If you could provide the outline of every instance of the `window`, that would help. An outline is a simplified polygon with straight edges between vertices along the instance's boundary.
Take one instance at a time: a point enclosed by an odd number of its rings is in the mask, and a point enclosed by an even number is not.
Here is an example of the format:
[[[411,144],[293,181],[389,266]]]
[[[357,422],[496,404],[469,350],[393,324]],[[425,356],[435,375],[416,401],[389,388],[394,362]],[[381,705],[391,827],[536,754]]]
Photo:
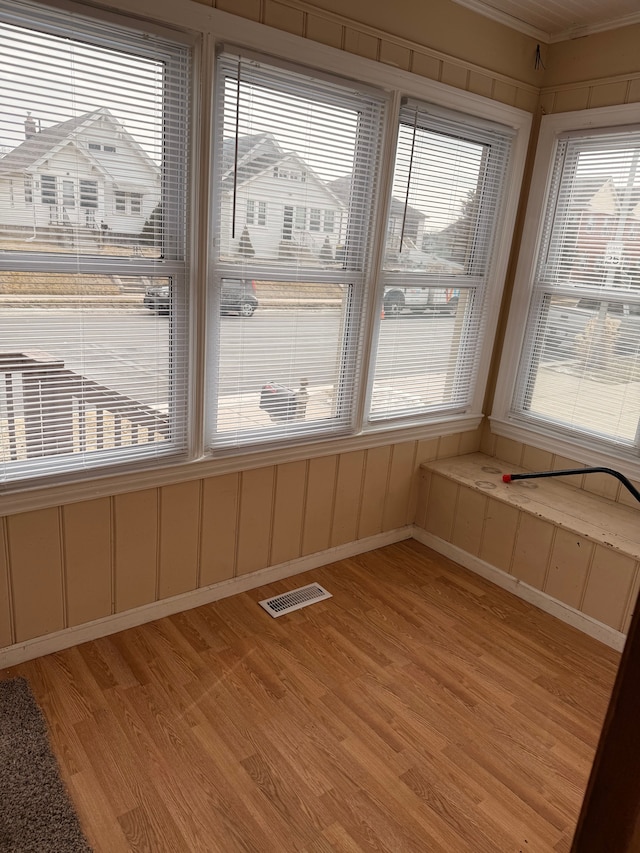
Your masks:
[[[384,293],[383,300],[384,320],[380,323],[369,417],[373,423],[399,417],[468,411],[475,390],[477,369],[484,336],[485,314],[497,226],[502,208],[503,185],[513,134],[509,129],[418,103],[406,103],[401,110],[392,193],[389,209],[383,275]],[[413,315],[419,322],[406,322]]]
[[[79,184],[80,188],[80,206],[87,208],[98,208],[98,185],[97,181],[87,180],[80,180]]]
[[[310,213],[310,231],[320,232],[321,227],[321,210],[317,208],[311,208]]]
[[[530,295],[520,362],[510,407],[511,421],[610,452],[637,455],[640,451],[640,317],[640,242],[636,226],[640,218],[640,129],[626,126],[619,128],[575,129],[556,132],[552,148],[549,189],[540,214],[531,212],[527,227],[531,233],[539,232],[539,247],[531,265],[527,284],[522,277],[518,285]],[[540,160],[538,170],[545,168]]]
[[[215,10],[173,31],[91,7],[44,0],[0,0],[0,78],[11,81],[11,96],[3,112],[0,202],[0,274],[13,303],[25,295],[20,312],[4,310],[0,293],[0,480],[6,491],[125,474],[127,485],[145,469],[155,483],[169,463],[178,477],[191,465],[196,477],[242,466],[245,454],[303,458],[307,444],[324,452],[335,438],[342,447],[366,447],[368,431],[386,441],[476,427],[489,363],[490,334],[495,326],[529,124],[525,112],[397,70],[391,79],[383,66],[334,50],[329,70],[326,51],[303,39],[278,39],[257,24],[242,25]],[[612,259],[639,229],[631,221],[622,240],[606,218],[591,225]],[[608,304],[612,319],[626,323],[637,315],[633,297]],[[456,103],[460,114],[435,105],[404,101],[401,89],[440,104]],[[191,115],[192,101],[211,104],[211,120]],[[192,88],[191,45],[197,45],[199,79]]]
[[[20,312],[4,310],[0,293],[0,481],[22,484],[124,465],[156,465],[159,458],[185,456],[187,384],[185,325],[187,268],[185,262],[186,161],[191,48],[156,31],[152,34],[97,20],[17,0],[0,8],[0,76],[11,81],[12,99],[3,114],[3,131],[14,146],[2,158],[6,172],[45,162],[45,174],[24,180],[26,206],[9,212],[6,193],[0,192],[0,273],[11,294],[25,297]],[[90,173],[83,141],[93,128],[126,139],[126,152],[109,166],[111,178],[146,180],[150,214],[148,228],[133,218],[130,227],[114,222],[112,205],[106,206],[103,173]],[[171,318],[148,312],[142,302],[146,287],[163,290],[172,306]],[[38,103],[37,134],[25,140],[25,114],[34,103]],[[140,212],[142,192],[128,194],[127,203]],[[139,294],[139,310],[130,311],[131,294]],[[58,238],[51,229],[65,226]]]
[[[54,205],[57,203],[57,195],[56,184],[57,184],[55,176],[43,175],[41,178],[41,199],[43,204]]]
[[[209,321],[211,390],[208,444],[216,448],[348,431],[354,417],[357,357],[370,252],[372,196],[376,185],[385,98],[374,90],[355,91],[354,84],[320,77],[252,57],[223,54],[218,59],[216,186],[218,233],[213,236],[216,253]],[[320,203],[310,210],[310,231],[321,232],[322,205],[343,204],[345,226],[341,235],[300,232],[310,192]],[[243,205],[255,223],[259,211],[253,199],[257,188],[269,194],[269,224],[264,234],[249,233],[237,216]],[[242,301],[251,289],[260,306],[254,317],[239,322],[226,316],[230,302],[226,295],[232,287]],[[292,167],[281,165],[288,156],[302,163],[294,180]],[[334,256],[338,238],[346,248],[339,260]]]
[[[140,214],[142,209],[142,194],[118,190],[114,190],[114,209],[116,213],[121,213],[135,215]]]
[[[324,210],[324,227],[323,229],[325,233],[333,233],[335,225],[335,211],[331,210]]]
[[[249,225],[266,225],[266,211],[267,209],[266,202],[259,202],[249,199],[247,203],[246,223]]]
[[[62,184],[63,190],[63,207],[75,207],[75,184],[73,180],[63,180]]]
[[[306,207],[299,206],[295,208],[295,226],[296,230],[303,231],[306,229],[307,219],[307,211]]]

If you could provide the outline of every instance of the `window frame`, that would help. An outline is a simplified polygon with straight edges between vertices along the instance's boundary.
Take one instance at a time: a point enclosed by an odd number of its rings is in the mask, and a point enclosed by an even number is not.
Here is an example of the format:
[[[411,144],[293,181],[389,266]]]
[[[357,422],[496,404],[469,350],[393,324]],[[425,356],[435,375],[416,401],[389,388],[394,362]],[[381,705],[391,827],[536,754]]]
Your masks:
[[[194,52],[197,42],[195,37],[160,26],[143,24],[126,16],[102,13],[75,3],[46,3],[23,0],[14,6],[0,4],[0,21],[60,37],[67,37],[99,47],[132,53],[166,63],[166,77],[176,83],[182,61],[177,58],[179,50]],[[171,281],[179,295],[176,300],[177,312],[172,327],[176,331],[187,328],[189,288],[188,264],[191,258],[191,241],[177,239],[163,243],[159,257],[148,260],[139,255],[125,256],[73,252],[15,251],[0,254],[0,270],[54,274],[116,276],[127,278],[163,278]],[[189,459],[192,454],[189,438],[193,400],[186,390],[181,411],[168,414],[173,439],[167,448],[154,453],[121,446],[116,455],[106,450],[93,451],[90,460],[72,465],[70,459],[62,453],[49,458],[44,472],[31,473],[34,466],[33,459],[11,461],[14,472],[0,487],[0,493],[14,494],[27,489],[56,490],[68,483],[80,483],[109,475],[114,476],[155,466]],[[50,222],[58,222],[62,219],[65,177],[38,172],[33,183],[34,202],[38,199],[50,209]],[[73,176],[77,205],[83,216],[83,224],[97,230],[99,226],[96,217],[102,195],[99,180],[80,174]],[[171,397],[178,382],[189,390],[187,346],[172,344]],[[181,234],[183,218],[172,211],[180,205],[187,211],[186,176],[193,140],[187,128],[188,147],[179,184],[180,200],[174,205],[168,205],[172,220],[172,234]],[[170,109],[163,112],[167,159],[173,169],[177,160],[177,111]],[[61,23],[60,10],[78,13],[65,23]]]
[[[396,270],[387,268],[387,248],[399,220],[393,209],[394,197],[390,187],[385,219],[381,227],[381,255],[378,269],[380,317],[384,316],[384,295],[388,288],[433,288],[437,290],[456,289],[468,295],[468,316],[460,317],[460,337],[469,340],[476,338],[474,354],[465,370],[470,372],[466,381],[469,391],[465,402],[452,401],[417,412],[408,410],[377,414],[373,412],[373,404],[378,338],[374,338],[365,408],[366,412],[365,429],[375,429],[411,423],[441,420],[477,411],[481,407],[488,370],[487,358],[491,358],[495,328],[496,294],[494,285],[498,268],[504,269],[504,256],[500,245],[508,193],[508,165],[505,171],[482,183],[483,194],[489,188],[491,198],[478,203],[478,210],[495,208],[495,216],[478,216],[474,218],[473,245],[488,249],[483,267],[479,269],[475,247],[469,269],[461,274],[444,277],[421,270]],[[415,137],[416,130],[459,139],[484,148],[483,162],[477,173],[487,178],[487,169],[486,152],[490,150],[490,158],[508,164],[513,155],[513,147],[516,143],[512,129],[503,123],[491,121],[487,116],[474,116],[416,98],[402,98],[396,118],[395,136],[396,144],[402,127],[411,129]],[[451,377],[447,377],[454,387],[460,386],[460,371],[457,365]],[[408,180],[406,197],[400,201],[407,202],[411,185]],[[388,182],[394,178],[395,157]],[[415,109],[415,119],[409,120],[407,114]],[[460,351],[455,354],[456,364],[460,359]]]
[[[515,277],[513,294],[506,330],[493,407],[490,418],[493,433],[503,437],[530,444],[569,459],[583,458],[593,465],[615,467],[624,461],[629,477],[640,478],[640,447],[636,453],[597,438],[587,433],[558,427],[552,422],[544,423],[542,418],[527,418],[514,408],[514,400],[517,396],[518,373],[525,346],[527,322],[530,312],[535,311],[532,301],[536,289],[534,280],[538,255],[543,243],[543,218],[550,192],[557,147],[563,135],[573,133],[623,130],[631,126],[639,127],[637,104],[623,105],[547,115],[542,120],[532,175],[531,188],[524,221],[523,234]]]
[[[189,215],[192,227],[187,253],[192,272],[179,312],[179,326],[189,338],[190,413],[189,450],[181,458],[158,460],[152,465],[137,462],[110,467],[102,484],[93,471],[35,482],[29,490],[11,487],[0,498],[0,510],[19,511],[100,494],[108,494],[252,467],[334,452],[362,449],[404,440],[422,439],[473,430],[482,422],[482,404],[492,349],[485,346],[477,377],[477,392],[468,413],[445,418],[365,425],[364,392],[368,379],[367,356],[380,321],[376,307],[383,294],[379,273],[384,232],[380,224],[389,203],[390,152],[395,148],[396,118],[402,96],[412,97],[510,126],[517,130],[507,181],[502,230],[494,274],[496,282],[487,321],[487,341],[495,330],[521,187],[532,116],[531,112],[381,63],[190,2],[185,9],[166,4],[156,8],[153,21],[135,18],[137,8],[142,14],[142,0],[110,0],[111,12],[68,0],[41,0],[41,6],[73,12],[100,21],[113,22],[155,35],[182,41],[194,48],[193,168],[188,187],[191,192]],[[204,451],[203,428],[203,404],[206,386],[206,343],[203,332],[207,308],[207,278],[211,257],[197,234],[206,234],[213,213],[212,200],[200,192],[210,179],[213,130],[213,58],[216,48],[228,42],[308,68],[320,76],[327,72],[386,90],[391,102],[384,134],[382,180],[373,211],[377,226],[362,326],[362,376],[353,427],[349,435],[214,453]]]

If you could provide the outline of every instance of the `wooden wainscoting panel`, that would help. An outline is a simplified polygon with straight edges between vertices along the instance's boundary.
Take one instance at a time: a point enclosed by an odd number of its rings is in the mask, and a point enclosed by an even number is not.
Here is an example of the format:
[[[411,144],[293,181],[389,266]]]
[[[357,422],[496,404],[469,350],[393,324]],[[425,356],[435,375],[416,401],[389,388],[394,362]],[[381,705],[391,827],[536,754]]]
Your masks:
[[[568,851],[619,659],[619,654],[412,540],[408,540],[0,672],[0,677],[27,676],[49,722],[52,744],[94,853],[151,850],[155,853],[358,853],[560,853]],[[273,620],[257,603],[262,598],[315,581],[332,591],[333,597]]]
[[[11,579],[13,593],[16,642],[25,640],[63,629],[65,625],[61,544],[60,516],[57,507],[9,516],[7,522]]]
[[[360,450],[341,454],[338,459],[338,464],[331,543],[332,547],[355,541],[357,537],[358,524],[362,497],[363,477],[365,458],[365,451]]]
[[[241,478],[240,512],[238,530],[237,574],[240,575],[268,567],[274,493],[275,471],[274,465],[243,472]]]
[[[358,538],[364,538],[381,532],[383,528],[383,513],[389,475],[389,469],[391,458],[391,445],[367,449],[365,456],[365,466],[361,510],[359,523]]]
[[[69,626],[75,626],[112,614],[112,558],[111,535],[111,499],[106,497],[67,505],[62,508],[63,517],[67,612]]]
[[[276,485],[270,561],[271,566],[298,558],[301,554],[302,531],[305,509],[305,500],[307,469],[307,461],[302,460],[279,465],[276,470]]]
[[[6,558],[7,546],[5,531],[6,519],[0,519],[0,648],[5,647],[13,643],[11,603],[10,583],[9,572]]]
[[[330,547],[331,527],[335,494],[337,463],[337,456],[313,458],[309,462],[303,531],[302,554],[306,555],[326,550]]]
[[[200,586],[205,586],[234,577],[235,572],[236,556],[240,475],[236,472],[205,479],[203,483],[203,504],[202,513]]]
[[[151,602],[156,600],[158,539],[158,492],[155,488],[114,496],[115,579],[116,612],[122,612]]]
[[[196,589],[198,578],[201,486],[200,481],[189,481],[162,487],[160,491],[160,547],[158,592],[161,599]]]

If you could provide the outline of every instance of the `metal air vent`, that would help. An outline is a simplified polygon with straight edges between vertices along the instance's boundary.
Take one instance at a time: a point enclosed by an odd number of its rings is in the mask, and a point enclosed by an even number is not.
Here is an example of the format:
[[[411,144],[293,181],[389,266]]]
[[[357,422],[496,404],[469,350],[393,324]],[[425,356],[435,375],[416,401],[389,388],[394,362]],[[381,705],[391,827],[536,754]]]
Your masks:
[[[313,583],[306,586],[260,601],[259,604],[274,618],[299,609],[319,601],[332,597],[330,593],[317,583]]]

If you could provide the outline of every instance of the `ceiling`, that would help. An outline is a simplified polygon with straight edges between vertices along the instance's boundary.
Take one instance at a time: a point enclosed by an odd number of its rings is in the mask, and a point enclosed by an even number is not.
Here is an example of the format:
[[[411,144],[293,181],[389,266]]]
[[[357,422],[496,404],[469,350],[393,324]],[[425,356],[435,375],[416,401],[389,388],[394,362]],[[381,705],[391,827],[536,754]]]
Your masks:
[[[588,34],[640,22],[640,0],[487,0],[455,0],[453,1],[547,43],[555,42]]]

